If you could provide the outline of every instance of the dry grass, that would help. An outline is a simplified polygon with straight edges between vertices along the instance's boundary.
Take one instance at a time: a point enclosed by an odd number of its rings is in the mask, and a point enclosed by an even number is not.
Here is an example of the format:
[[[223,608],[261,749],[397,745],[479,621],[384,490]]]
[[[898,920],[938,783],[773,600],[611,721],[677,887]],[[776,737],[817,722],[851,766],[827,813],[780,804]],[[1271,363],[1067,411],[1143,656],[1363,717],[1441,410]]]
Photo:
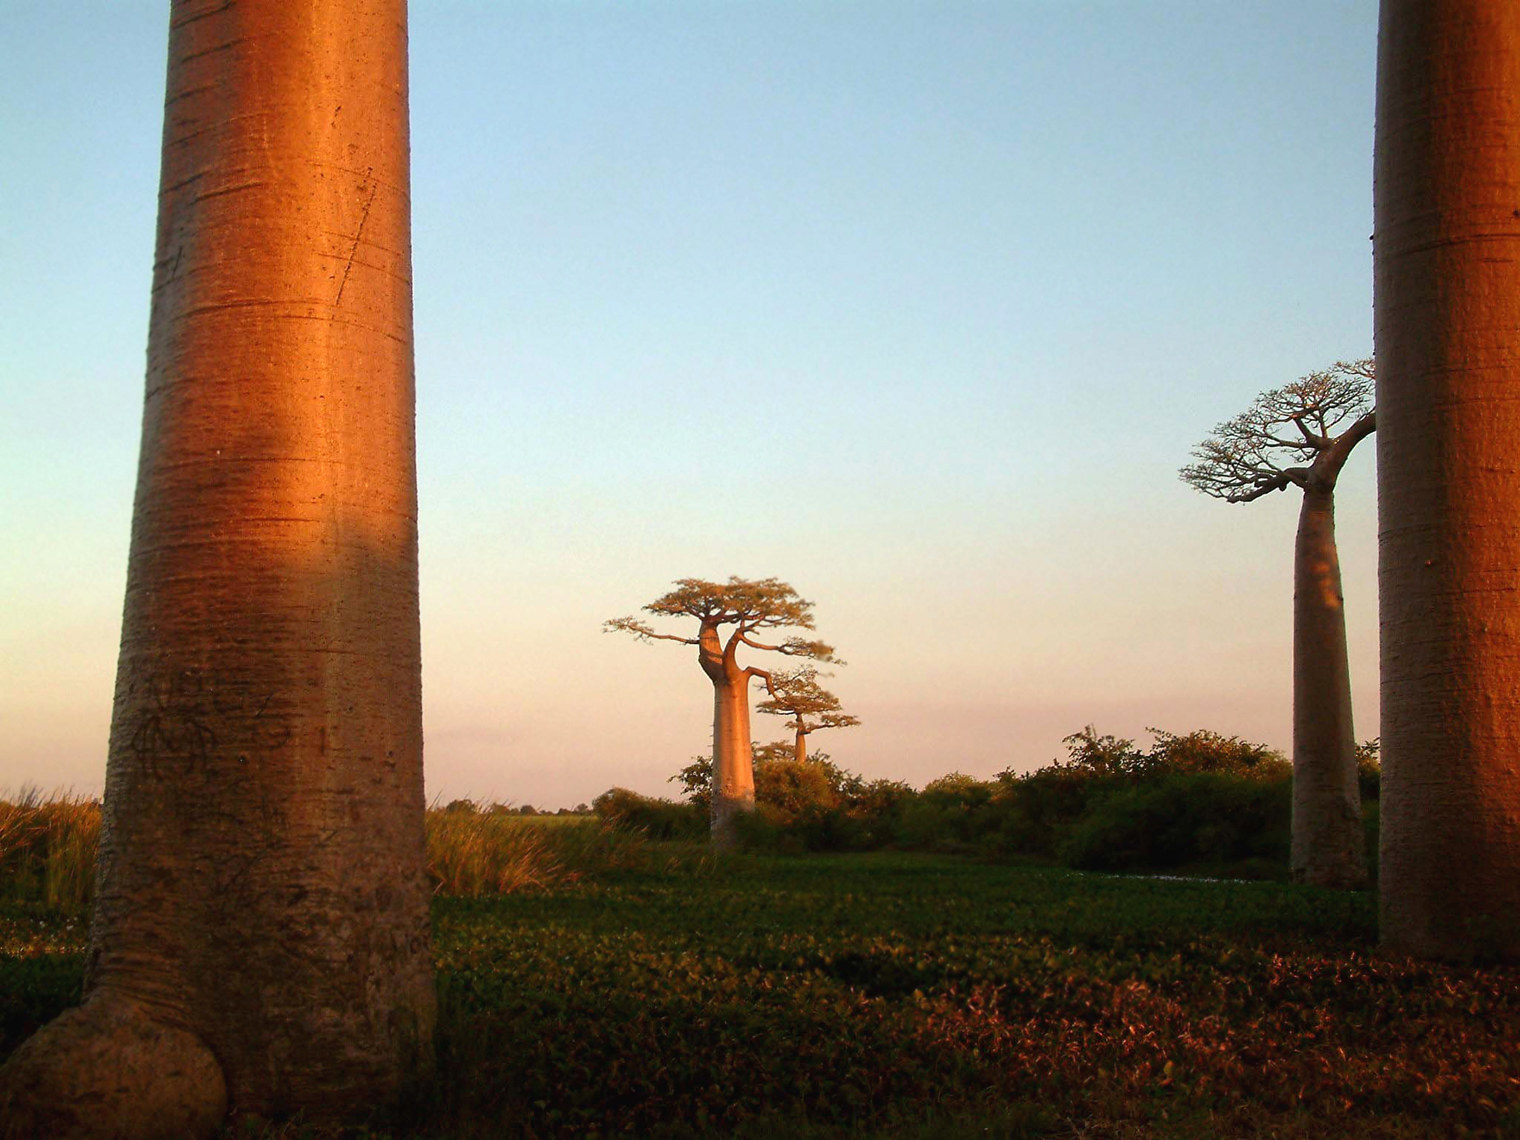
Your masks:
[[[650,846],[642,836],[614,831],[594,818],[559,819],[551,828],[532,818],[499,813],[448,812],[434,808],[426,816],[428,870],[438,894],[477,897],[566,885],[593,874],[645,866]],[[15,796],[0,796],[0,897],[41,903],[61,911],[84,911],[92,900],[101,818],[99,801],[63,791],[45,797],[35,788],[24,788]]]
[[[461,897],[476,897],[566,885],[590,875],[645,866],[649,844],[640,836],[618,831],[595,819],[582,819],[545,826],[534,818],[501,813],[445,811],[433,809],[426,816],[428,870],[440,894]]]
[[[93,895],[95,862],[100,829],[100,802],[69,792],[56,792],[45,799],[36,788],[24,787],[14,799],[0,797],[0,892],[9,897],[40,901],[59,910],[83,910]]]

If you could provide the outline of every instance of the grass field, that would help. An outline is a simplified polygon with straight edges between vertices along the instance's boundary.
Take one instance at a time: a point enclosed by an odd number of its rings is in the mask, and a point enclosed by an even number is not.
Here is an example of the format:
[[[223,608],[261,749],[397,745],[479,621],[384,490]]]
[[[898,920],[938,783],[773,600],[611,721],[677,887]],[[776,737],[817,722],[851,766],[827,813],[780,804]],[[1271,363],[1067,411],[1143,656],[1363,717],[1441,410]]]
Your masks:
[[[413,1093],[393,1132],[417,1136],[884,1137],[1043,1136],[1520,1137],[1520,969],[1434,966],[1376,953],[1373,898],[1264,883],[1211,883],[1093,876],[926,856],[854,855],[668,860],[663,870],[626,871],[499,897],[437,899],[435,917],[441,1008],[438,1075]],[[0,1050],[4,1050],[78,996],[83,922],[35,903],[0,903]],[[294,1125],[271,1131],[284,1137],[320,1133]]]

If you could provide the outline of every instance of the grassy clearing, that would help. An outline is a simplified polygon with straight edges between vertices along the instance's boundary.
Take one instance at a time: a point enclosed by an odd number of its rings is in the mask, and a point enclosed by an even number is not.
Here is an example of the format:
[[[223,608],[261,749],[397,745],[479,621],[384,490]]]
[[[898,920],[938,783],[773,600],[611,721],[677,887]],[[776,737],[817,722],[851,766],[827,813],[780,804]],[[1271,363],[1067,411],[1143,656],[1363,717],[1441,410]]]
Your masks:
[[[1520,1015],[1520,969],[1433,966],[1374,951],[1374,898],[1272,884],[1184,882],[1079,875],[1047,868],[992,866],[943,857],[878,855],[666,861],[507,896],[437,899],[434,915],[442,1008],[438,1077],[415,1093],[395,1133],[431,1137],[687,1136],[910,1137],[1520,1136],[1520,1059],[1512,1049]],[[62,914],[13,902],[0,909],[0,1048],[77,997],[83,930]],[[278,1135],[319,1134],[287,1126]]]

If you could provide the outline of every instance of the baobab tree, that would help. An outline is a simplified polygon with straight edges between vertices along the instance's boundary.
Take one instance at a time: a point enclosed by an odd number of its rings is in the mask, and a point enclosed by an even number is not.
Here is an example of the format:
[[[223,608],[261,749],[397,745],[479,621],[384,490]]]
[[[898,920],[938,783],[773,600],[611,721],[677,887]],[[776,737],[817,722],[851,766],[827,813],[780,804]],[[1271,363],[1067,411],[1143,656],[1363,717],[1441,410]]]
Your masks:
[[[171,5],[165,125],[142,437],[105,787],[104,816],[84,1001],[19,1047],[0,1075],[0,1132],[11,1137],[190,1137],[213,1133],[226,1112],[330,1118],[383,1103],[429,1054],[435,1008],[424,865],[407,111],[405,0],[314,0],[251,4],[177,0]]]
[[[818,683],[819,673],[815,666],[805,665],[795,670],[775,671],[770,698],[757,706],[758,712],[792,718],[788,726],[794,735],[794,757],[799,763],[806,760],[806,737],[817,731],[855,726],[861,723],[857,717],[845,713],[837,696]]]
[[[1366,876],[1341,578],[1334,530],[1334,494],[1337,480],[1355,445],[1375,430],[1372,360],[1335,365],[1258,396],[1248,410],[1220,426],[1193,451],[1196,462],[1181,469],[1181,478],[1202,492],[1232,503],[1250,502],[1293,486],[1302,492],[1294,558],[1293,789],[1291,871],[1296,880],[1343,889],[1364,884]]]
[[[1463,958],[1477,953],[1520,960],[1520,405],[1516,387],[1520,353],[1520,6],[1510,0],[1383,0],[1379,42],[1374,211],[1375,344],[1378,359],[1379,561],[1382,687],[1381,936],[1387,947],[1428,956]]]
[[[711,832],[715,846],[730,846],[735,839],[735,816],[755,809],[749,698],[750,681],[759,678],[774,695],[774,679],[769,671],[738,662],[740,648],[827,662],[835,661],[831,645],[794,635],[771,644],[754,636],[766,630],[814,630],[812,603],[801,599],[791,586],[774,578],[752,580],[731,577],[723,584],[695,578],[677,580],[676,588],[642,608],[657,616],[696,619],[696,636],[662,633],[632,615],[604,622],[605,631],[626,631],[645,641],[665,640],[696,647],[699,665],[714,687]]]

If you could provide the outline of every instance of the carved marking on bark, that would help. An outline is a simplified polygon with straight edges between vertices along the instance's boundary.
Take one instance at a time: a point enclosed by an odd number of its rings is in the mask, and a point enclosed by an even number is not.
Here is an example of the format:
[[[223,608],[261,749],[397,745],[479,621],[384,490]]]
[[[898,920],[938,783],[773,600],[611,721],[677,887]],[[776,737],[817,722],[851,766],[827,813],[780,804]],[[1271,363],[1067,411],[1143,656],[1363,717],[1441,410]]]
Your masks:
[[[340,304],[370,212],[379,188],[372,180],[373,167],[366,169],[361,189],[368,184],[369,194],[362,211],[360,221],[355,233],[334,302],[335,307]]]

